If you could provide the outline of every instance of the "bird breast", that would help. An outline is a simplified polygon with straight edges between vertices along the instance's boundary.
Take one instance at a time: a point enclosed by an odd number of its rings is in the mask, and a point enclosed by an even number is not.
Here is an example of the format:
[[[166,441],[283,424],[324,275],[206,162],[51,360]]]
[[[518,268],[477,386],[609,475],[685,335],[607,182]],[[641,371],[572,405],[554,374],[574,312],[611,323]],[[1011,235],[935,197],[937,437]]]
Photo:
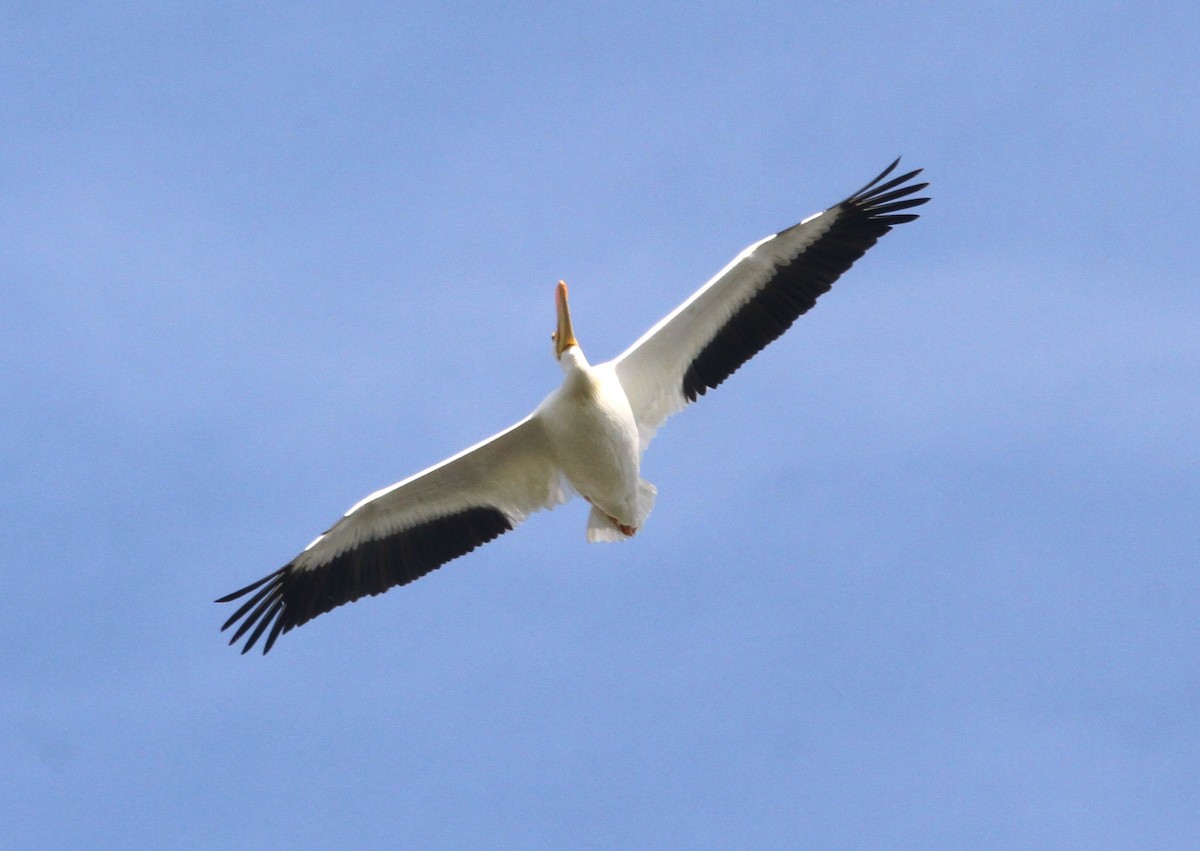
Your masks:
[[[579,493],[609,515],[629,523],[636,514],[636,498],[639,475],[639,448],[637,427],[629,402],[614,371],[600,367],[589,367],[568,375],[562,386],[547,398],[539,410],[552,450],[569,483]]]

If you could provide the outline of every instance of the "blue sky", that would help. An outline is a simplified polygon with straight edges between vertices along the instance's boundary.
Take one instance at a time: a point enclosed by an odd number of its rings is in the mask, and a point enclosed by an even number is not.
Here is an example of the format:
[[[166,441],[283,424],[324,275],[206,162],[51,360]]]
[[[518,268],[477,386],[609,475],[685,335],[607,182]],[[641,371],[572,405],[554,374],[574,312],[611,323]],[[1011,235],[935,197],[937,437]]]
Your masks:
[[[30,4],[0,13],[0,465],[6,542],[0,608],[0,806],[13,847],[834,848],[1196,847],[1200,842],[1200,295],[1197,290],[1199,16],[1194,3],[1116,4],[680,4]],[[409,587],[338,610],[283,638],[269,657],[237,655],[216,631],[228,612],[210,601],[280,566],[357,499],[504,427],[531,409],[560,377],[549,350],[555,280],[570,282],[577,334],[593,362],[616,354],[748,244],[839,200],[901,153],[933,183],[922,218],[887,237],[785,337],[661,432],[643,465],[660,498],[644,533],[619,547],[584,544],[585,505],[565,506]]]

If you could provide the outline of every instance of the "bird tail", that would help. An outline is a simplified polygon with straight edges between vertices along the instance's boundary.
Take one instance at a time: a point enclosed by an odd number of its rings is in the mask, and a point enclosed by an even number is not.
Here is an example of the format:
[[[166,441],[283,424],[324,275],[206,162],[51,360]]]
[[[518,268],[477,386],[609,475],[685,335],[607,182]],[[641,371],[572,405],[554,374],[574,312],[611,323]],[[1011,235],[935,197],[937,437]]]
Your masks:
[[[639,480],[636,511],[636,521],[631,527],[634,532],[626,532],[610,516],[593,505],[589,514],[587,529],[587,542],[611,542],[625,540],[642,527],[653,506],[656,495],[656,487],[644,480]]]

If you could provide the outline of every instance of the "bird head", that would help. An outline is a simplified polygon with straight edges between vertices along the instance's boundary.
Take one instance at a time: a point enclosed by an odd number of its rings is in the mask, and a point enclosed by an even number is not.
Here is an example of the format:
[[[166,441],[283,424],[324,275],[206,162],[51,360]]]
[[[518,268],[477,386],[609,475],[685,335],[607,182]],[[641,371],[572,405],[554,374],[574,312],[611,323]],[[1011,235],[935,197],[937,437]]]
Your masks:
[[[563,352],[573,346],[579,346],[574,335],[568,305],[568,292],[566,282],[559,280],[556,289],[557,328],[552,334],[556,359],[561,360]]]

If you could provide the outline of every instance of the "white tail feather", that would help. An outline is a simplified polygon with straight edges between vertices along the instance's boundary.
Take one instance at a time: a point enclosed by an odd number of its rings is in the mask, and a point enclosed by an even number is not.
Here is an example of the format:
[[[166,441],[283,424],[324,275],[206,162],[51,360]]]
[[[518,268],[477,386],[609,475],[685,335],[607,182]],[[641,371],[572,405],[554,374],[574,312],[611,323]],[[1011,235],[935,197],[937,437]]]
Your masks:
[[[628,537],[618,526],[616,522],[604,512],[593,506],[589,514],[587,529],[587,541],[591,543],[600,542],[612,542],[624,540]],[[639,480],[636,513],[636,523],[632,525],[635,531],[641,528],[650,513],[656,497],[656,487],[644,480]]]
[[[586,536],[589,543],[604,542],[612,542],[625,540],[627,536],[620,530],[612,519],[602,511],[593,506],[589,513]]]

